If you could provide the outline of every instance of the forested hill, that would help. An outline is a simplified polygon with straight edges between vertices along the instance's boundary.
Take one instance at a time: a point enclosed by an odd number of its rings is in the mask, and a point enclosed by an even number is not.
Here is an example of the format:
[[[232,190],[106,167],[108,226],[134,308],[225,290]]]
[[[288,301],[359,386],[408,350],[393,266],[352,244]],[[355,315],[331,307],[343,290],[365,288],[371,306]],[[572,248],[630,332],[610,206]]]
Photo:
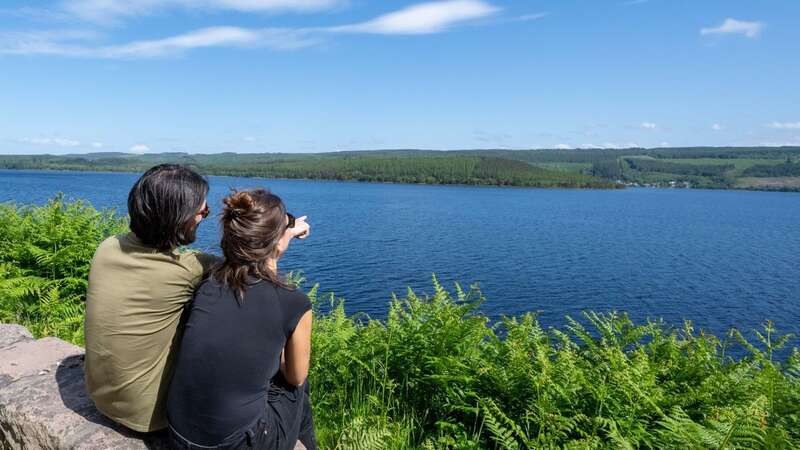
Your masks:
[[[165,153],[138,155],[122,153],[98,153],[67,155],[0,155],[0,169],[32,169],[122,171],[140,172],[156,164],[167,162],[190,164],[206,174],[222,175],[412,183],[493,185],[540,187],[612,188],[624,185],[785,190],[800,190],[800,147],[692,147],[688,148],[655,148],[548,150],[471,150],[443,151],[410,149],[336,152],[308,154],[276,153],[246,154],[229,153],[209,154]]]
[[[302,154],[236,154],[230,153],[201,155],[178,153],[168,153],[141,155],[103,153],[97,154],[56,156],[48,155],[24,156],[0,156],[0,168],[111,171],[127,171],[140,172],[158,163],[171,162],[194,165],[204,174],[256,177],[313,179],[436,184],[457,184],[536,187],[585,188],[614,188],[622,186],[613,181],[578,172],[569,172],[542,168],[522,161],[485,155],[435,152],[380,152]]]

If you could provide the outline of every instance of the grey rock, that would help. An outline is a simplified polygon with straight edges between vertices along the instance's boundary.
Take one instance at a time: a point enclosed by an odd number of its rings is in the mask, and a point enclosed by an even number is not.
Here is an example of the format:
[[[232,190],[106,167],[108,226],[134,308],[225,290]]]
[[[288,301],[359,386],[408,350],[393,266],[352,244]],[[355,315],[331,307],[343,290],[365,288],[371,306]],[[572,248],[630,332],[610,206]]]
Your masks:
[[[11,345],[21,341],[32,340],[33,338],[32,334],[23,326],[15,324],[0,324],[0,349]]]
[[[169,449],[165,432],[144,434],[132,431],[110,420],[97,410],[87,393],[84,381],[83,349],[55,338],[34,339],[25,328],[18,325],[0,324],[0,448],[12,450],[23,449],[84,449],[88,450],[107,449]],[[294,450],[305,450],[304,446],[298,442]]]

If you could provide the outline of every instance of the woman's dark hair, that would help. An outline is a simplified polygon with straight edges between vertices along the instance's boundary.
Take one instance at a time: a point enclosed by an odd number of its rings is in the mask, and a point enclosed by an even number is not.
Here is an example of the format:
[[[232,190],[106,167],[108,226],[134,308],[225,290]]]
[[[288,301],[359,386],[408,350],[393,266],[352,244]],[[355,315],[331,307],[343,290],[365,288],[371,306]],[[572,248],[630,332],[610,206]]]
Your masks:
[[[208,182],[199,174],[187,166],[175,164],[163,164],[151,168],[140,177],[131,189],[128,198],[128,211],[130,218],[130,229],[143,243],[163,251],[191,243],[195,240],[197,224],[194,219],[205,201],[209,189]]]
[[[249,190],[233,192],[222,201],[225,205],[221,217],[222,238],[220,245],[225,259],[212,270],[212,276],[219,282],[223,283],[236,292],[238,298],[243,298],[249,278],[264,279],[284,288],[292,288],[278,273],[267,266],[267,259],[274,255],[279,241],[286,231],[286,209],[281,199],[277,196],[264,189]]]

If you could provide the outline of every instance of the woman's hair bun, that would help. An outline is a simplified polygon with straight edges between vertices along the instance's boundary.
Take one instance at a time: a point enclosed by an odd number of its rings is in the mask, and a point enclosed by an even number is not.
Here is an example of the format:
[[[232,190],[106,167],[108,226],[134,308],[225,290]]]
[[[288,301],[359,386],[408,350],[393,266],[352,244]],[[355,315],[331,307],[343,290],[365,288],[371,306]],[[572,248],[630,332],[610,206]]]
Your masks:
[[[253,199],[250,193],[246,191],[234,191],[222,201],[226,206],[224,211],[226,218],[237,218],[247,213],[253,209],[254,205]]]

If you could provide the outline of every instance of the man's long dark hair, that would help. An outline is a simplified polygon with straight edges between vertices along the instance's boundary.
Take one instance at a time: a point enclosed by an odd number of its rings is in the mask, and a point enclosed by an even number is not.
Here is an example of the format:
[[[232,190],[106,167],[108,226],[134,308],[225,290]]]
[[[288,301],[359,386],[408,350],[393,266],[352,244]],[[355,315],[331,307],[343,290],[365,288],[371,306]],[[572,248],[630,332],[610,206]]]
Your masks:
[[[182,245],[186,245],[195,241],[197,224],[194,220],[205,200],[209,189],[208,182],[199,174],[187,166],[175,164],[161,164],[146,171],[133,186],[128,197],[128,211],[130,218],[130,229],[143,243],[162,251],[170,250]]]

